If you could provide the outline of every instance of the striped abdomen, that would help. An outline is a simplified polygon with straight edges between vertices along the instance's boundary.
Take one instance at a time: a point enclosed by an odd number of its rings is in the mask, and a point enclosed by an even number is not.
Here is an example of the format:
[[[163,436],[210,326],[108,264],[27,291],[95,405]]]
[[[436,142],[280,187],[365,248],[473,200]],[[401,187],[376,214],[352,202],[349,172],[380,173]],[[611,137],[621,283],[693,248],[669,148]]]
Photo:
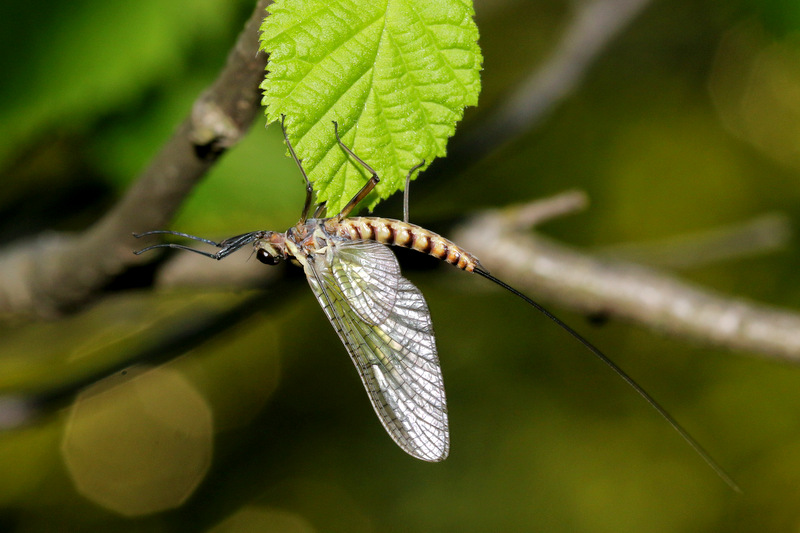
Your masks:
[[[480,267],[480,263],[476,257],[454,243],[437,234],[416,225],[392,219],[372,217],[354,217],[337,221],[334,217],[326,222],[326,229],[331,233],[348,239],[373,240],[383,244],[409,248],[430,255],[471,273],[476,267]]]

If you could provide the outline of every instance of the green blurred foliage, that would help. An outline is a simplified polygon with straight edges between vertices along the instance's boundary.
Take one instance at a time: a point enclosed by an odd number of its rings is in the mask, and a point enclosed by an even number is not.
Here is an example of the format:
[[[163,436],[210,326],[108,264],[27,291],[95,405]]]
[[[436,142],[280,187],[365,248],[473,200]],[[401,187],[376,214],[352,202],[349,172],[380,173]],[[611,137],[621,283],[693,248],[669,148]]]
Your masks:
[[[67,405],[24,428],[0,433],[0,531],[248,531],[502,531],[595,532],[786,531],[800,528],[800,369],[747,354],[733,354],[656,335],[615,321],[593,329],[581,316],[554,309],[619,363],[687,426],[744,488],[744,496],[733,494],[647,405],[576,343],[512,297],[460,271],[405,269],[426,296],[434,319],[450,409],[453,453],[443,464],[425,464],[407,457],[384,435],[345,352],[302,279],[287,279],[288,294],[264,293],[264,309],[213,337],[199,340],[168,365],[208,401],[216,432],[211,470],[195,494],[180,507],[140,518],[123,518],[80,495],[71,479],[61,452],[71,409]],[[559,239],[587,247],[655,239],[737,223],[770,210],[800,217],[800,168],[794,155],[800,99],[794,68],[800,61],[796,2],[682,0],[651,5],[594,65],[583,85],[536,130],[459,176],[429,183],[423,174],[412,190],[412,219],[421,223],[456,218],[481,207],[506,205],[576,187],[587,190],[593,202],[588,212],[549,223],[543,230]],[[5,3],[0,21],[2,45],[0,234],[6,242],[46,230],[80,230],[90,225],[122,193],[190,109],[193,99],[212,81],[252,6],[244,1],[106,3],[86,0],[48,7],[17,1]],[[189,330],[205,317],[236,307],[247,294],[187,291],[166,293],[125,291],[61,322],[3,324],[0,381],[5,394],[65,384],[146,348],[171,332]],[[248,138],[226,156],[191,197],[172,227],[217,238],[257,228],[282,229],[294,223],[304,201],[301,177],[286,156],[279,129],[257,122]],[[567,2],[489,0],[476,4],[485,63],[481,112],[502,98],[505,90],[551,51],[570,15]],[[782,253],[705,266],[681,275],[717,290],[791,308],[800,306],[799,249],[795,242]],[[377,211],[399,217],[396,202]]]

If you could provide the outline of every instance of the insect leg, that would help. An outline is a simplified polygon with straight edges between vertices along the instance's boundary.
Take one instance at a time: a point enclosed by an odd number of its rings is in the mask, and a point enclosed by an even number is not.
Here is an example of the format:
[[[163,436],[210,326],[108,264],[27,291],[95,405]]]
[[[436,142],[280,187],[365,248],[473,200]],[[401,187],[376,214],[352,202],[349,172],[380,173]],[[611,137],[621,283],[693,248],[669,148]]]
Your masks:
[[[336,121],[333,121],[336,138],[343,150],[352,157],[368,171],[372,174],[371,178],[363,187],[346,205],[336,217],[340,220],[348,215],[374,188],[380,180],[377,172],[358,156],[342,142],[338,132],[338,125]]]
[[[138,255],[157,248],[174,248],[189,251],[211,258],[219,260],[248,244],[251,243],[264,234],[264,232],[258,231],[246,233],[217,242],[207,239],[179,232],[163,230],[157,230],[139,234],[132,234],[137,238],[150,235],[159,234],[166,234],[180,236],[206,243],[220,248],[219,252],[213,253],[207,252],[189,247],[184,245],[172,243],[163,243],[149,246],[133,253]]]
[[[140,238],[148,236],[155,235],[165,234],[170,235],[179,236],[202,242],[215,246],[219,247],[221,243],[216,242],[208,239],[184,233],[168,230],[154,230],[141,233],[133,233],[134,238]]]
[[[415,166],[411,168],[406,177],[405,184],[403,206],[403,218],[404,222],[409,223],[409,199],[410,183],[411,177],[414,172],[421,167],[425,165],[426,161],[423,159],[420,163]]]
[[[326,207],[326,202],[320,202],[322,203],[318,204],[313,215],[313,218],[323,218],[326,211],[327,205]]]
[[[306,187],[306,197],[303,210],[301,215],[300,222],[306,222],[312,202],[313,194],[313,189],[309,179],[305,171],[290,142],[285,126],[285,120],[286,116],[282,114],[281,117],[281,125],[286,144],[292,157],[297,165],[304,179]]]
[[[217,254],[207,252],[193,248],[183,245],[172,243],[163,243],[149,246],[145,248],[132,252],[136,255],[140,255],[151,250],[159,248],[171,248],[189,251],[214,259],[220,259]]]

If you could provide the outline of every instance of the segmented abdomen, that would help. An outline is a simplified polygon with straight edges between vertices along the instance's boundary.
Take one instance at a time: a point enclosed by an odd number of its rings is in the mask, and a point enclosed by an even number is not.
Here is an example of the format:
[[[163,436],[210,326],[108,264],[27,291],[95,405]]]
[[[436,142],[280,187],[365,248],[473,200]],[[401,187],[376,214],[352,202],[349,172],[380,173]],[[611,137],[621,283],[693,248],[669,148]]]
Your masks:
[[[392,219],[372,217],[354,217],[337,221],[334,217],[326,222],[326,229],[331,233],[348,239],[373,240],[383,244],[409,248],[430,255],[471,273],[476,267],[480,267],[480,263],[476,257],[454,243],[435,233],[416,225]]]

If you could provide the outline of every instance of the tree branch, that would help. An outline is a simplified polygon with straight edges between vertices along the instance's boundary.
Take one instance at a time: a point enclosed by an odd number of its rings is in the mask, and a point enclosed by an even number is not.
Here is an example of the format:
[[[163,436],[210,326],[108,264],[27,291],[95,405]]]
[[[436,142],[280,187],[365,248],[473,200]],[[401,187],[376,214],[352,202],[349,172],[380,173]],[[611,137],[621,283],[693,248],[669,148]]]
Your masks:
[[[259,0],[229,56],[225,66],[216,80],[196,101],[190,114],[122,199],[92,227],[78,235],[45,234],[34,240],[6,250],[0,259],[0,314],[9,314],[52,317],[77,308],[88,301],[115,276],[130,266],[144,261],[130,253],[136,246],[130,233],[143,229],[166,226],[191,189],[215,163],[221,154],[241,139],[260,110],[259,86],[266,66],[266,55],[258,52],[258,30],[270,0]]]
[[[759,255],[785,247],[792,237],[791,223],[786,215],[778,213],[769,213],[743,222],[722,228],[712,229],[660,240],[641,243],[629,243],[604,247],[596,251],[600,255],[661,268],[678,269],[687,269],[754,255]]]
[[[597,259],[536,234],[520,231],[525,222],[530,221],[532,211],[540,209],[547,213],[553,209],[551,203],[564,203],[563,195],[553,199],[506,210],[489,212],[473,217],[453,234],[454,240],[476,255],[492,274],[520,289],[532,291],[544,299],[556,301],[583,312],[604,314],[636,323],[676,337],[691,338],[710,344],[735,350],[759,353],[771,357],[800,363],[800,314],[781,310],[738,298],[728,297],[676,279],[666,273],[625,262]]]

